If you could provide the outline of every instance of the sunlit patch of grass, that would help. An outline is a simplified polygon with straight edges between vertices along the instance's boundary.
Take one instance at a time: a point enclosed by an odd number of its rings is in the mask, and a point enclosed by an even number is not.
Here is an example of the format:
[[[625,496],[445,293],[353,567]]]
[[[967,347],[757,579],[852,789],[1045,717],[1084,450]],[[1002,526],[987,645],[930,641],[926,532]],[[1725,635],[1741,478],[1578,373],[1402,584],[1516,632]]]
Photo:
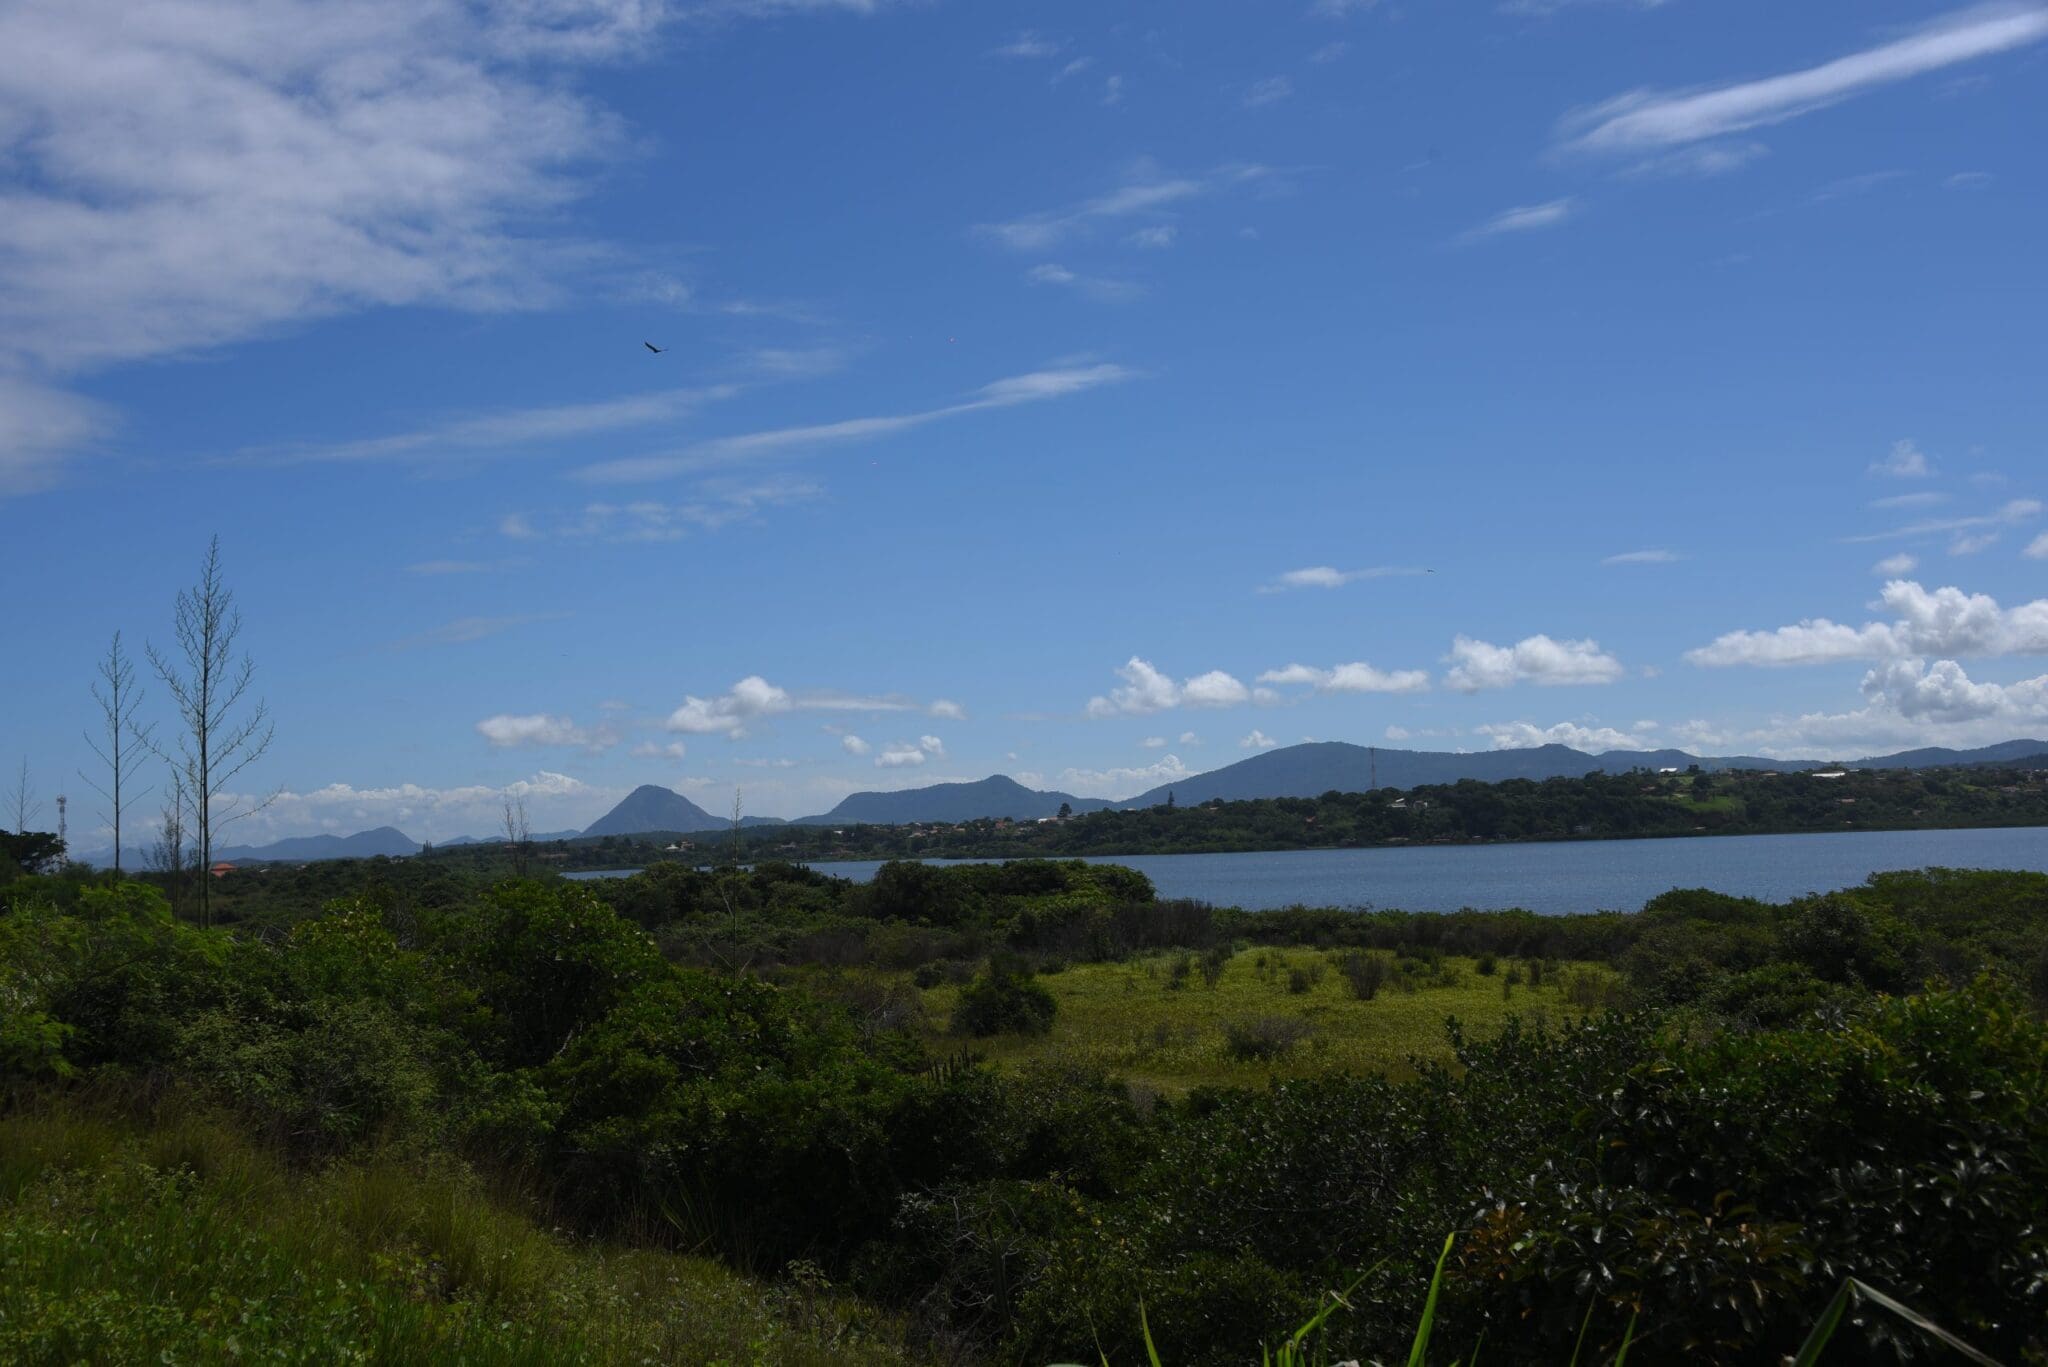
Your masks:
[[[1445,1018],[1456,1016],[1474,1039],[1496,1032],[1509,1016],[1555,1019],[1582,1013],[1564,992],[1567,981],[1611,980],[1612,971],[1596,964],[1546,964],[1540,985],[1510,981],[1516,961],[1503,958],[1492,975],[1481,975],[1475,959],[1446,956],[1432,969],[1411,962],[1369,1001],[1356,999],[1327,951],[1253,948],[1233,953],[1212,987],[1198,966],[1179,972],[1180,954],[1165,951],[1109,964],[1078,964],[1037,979],[1059,1003],[1050,1033],[1040,1037],[1000,1036],[975,1043],[998,1067],[1057,1060],[1102,1068],[1171,1094],[1202,1085],[1259,1086],[1271,1078],[1305,1076],[1334,1069],[1406,1075],[1410,1059],[1449,1060]],[[1232,1054],[1231,1029],[1281,1018],[1299,1018],[1309,1031],[1296,1045],[1259,1059]],[[949,1021],[959,988],[943,984],[924,991],[926,1009],[938,1027]]]
[[[0,1117],[0,1361],[30,1363],[260,1360],[496,1364],[691,1362],[823,1364],[905,1362],[902,1327],[803,1272],[779,1286],[744,1278],[707,1259],[588,1243],[541,1227],[450,1162],[422,1165],[394,1154],[311,1173],[296,1171],[222,1122],[194,1113],[138,1118],[61,1104]]]

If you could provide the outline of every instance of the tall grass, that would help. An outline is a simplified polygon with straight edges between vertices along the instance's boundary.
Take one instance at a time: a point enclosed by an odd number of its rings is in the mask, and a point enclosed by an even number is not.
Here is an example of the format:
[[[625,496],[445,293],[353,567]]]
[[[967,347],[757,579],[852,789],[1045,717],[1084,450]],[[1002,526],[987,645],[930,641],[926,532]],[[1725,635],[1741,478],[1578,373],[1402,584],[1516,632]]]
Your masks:
[[[579,1242],[545,1228],[452,1162],[423,1163],[397,1154],[303,1172],[204,1113],[169,1108],[150,1117],[127,1117],[109,1109],[67,1103],[0,1116],[0,1361],[26,1364],[215,1361],[244,1357],[291,1362],[459,1362],[484,1367],[558,1363],[881,1363],[907,1360],[903,1326],[837,1294],[813,1275],[782,1289],[747,1280],[700,1258]]]

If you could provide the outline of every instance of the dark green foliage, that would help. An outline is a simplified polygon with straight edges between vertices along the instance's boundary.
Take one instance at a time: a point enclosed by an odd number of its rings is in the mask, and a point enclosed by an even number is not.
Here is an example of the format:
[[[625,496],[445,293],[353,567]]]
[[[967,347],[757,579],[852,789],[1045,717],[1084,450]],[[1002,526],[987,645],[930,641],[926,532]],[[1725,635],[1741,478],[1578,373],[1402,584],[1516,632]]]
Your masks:
[[[1267,1061],[1285,1057],[1313,1031],[1307,1020],[1291,1016],[1265,1016],[1246,1021],[1228,1023],[1225,1027],[1225,1047],[1230,1056],[1241,1061]]]
[[[985,972],[961,990],[951,1023],[954,1034],[981,1037],[1005,1033],[1042,1034],[1049,1030],[1058,1007],[1052,994],[1034,981],[1019,964],[993,959]]]

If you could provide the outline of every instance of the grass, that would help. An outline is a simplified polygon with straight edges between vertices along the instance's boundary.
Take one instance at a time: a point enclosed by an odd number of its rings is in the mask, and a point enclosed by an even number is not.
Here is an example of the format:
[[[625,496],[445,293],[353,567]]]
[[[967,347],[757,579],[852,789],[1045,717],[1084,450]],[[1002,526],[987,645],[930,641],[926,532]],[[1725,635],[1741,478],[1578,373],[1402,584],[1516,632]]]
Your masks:
[[[1407,989],[1391,980],[1371,1001],[1356,1000],[1327,952],[1311,949],[1246,949],[1232,955],[1213,986],[1207,985],[1198,959],[1177,976],[1178,953],[1150,954],[1119,963],[1075,965],[1037,979],[1059,1003],[1052,1029],[1044,1036],[998,1036],[974,1044],[1000,1068],[1057,1060],[1104,1068],[1130,1081],[1174,1095],[1199,1085],[1263,1085],[1269,1078],[1304,1076],[1333,1069],[1404,1074],[1410,1058],[1449,1059],[1444,1020],[1456,1015],[1474,1038],[1495,1032],[1510,1015],[1558,1017],[1579,1012],[1562,987],[1576,974],[1596,984],[1612,981],[1612,972],[1598,965],[1548,965],[1541,986],[1503,986],[1514,960],[1501,959],[1492,975],[1480,975],[1474,959],[1445,957],[1440,972]],[[1298,1020],[1309,1032],[1296,1044],[1260,1058],[1232,1051],[1232,1032],[1273,1034],[1272,1021]],[[949,1020],[960,989],[944,984],[924,991],[926,1009],[939,1029]],[[1296,973],[1311,979],[1304,992],[1290,991]]]
[[[0,1361],[24,1363],[214,1361],[245,1357],[288,1362],[455,1361],[482,1366],[557,1363],[875,1363],[904,1361],[901,1326],[831,1291],[813,1273],[774,1287],[743,1278],[706,1259],[581,1242],[538,1226],[515,1204],[493,1197],[460,1167],[388,1156],[313,1172],[294,1171],[228,1127],[204,1115],[169,1113],[142,1120],[78,1106],[58,1106],[0,1117]]]

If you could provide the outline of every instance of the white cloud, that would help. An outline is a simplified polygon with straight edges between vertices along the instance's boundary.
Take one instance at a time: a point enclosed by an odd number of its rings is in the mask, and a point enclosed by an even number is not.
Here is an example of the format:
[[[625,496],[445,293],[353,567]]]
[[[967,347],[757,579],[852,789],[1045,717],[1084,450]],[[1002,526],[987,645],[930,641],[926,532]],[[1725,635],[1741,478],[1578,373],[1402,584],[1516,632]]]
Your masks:
[[[1473,728],[1477,733],[1490,737],[1495,749],[1520,749],[1556,744],[1594,753],[1610,750],[1641,750],[1655,748],[1655,744],[1636,732],[1624,732],[1611,727],[1586,726],[1570,722],[1561,722],[1544,729],[1525,721],[1482,725]]]
[[[1938,505],[1947,501],[1950,495],[1939,491],[1925,490],[1882,497],[1869,501],[1867,507],[1884,510]]]
[[[1000,222],[977,225],[976,232],[1010,249],[1028,252],[1045,252],[1076,236],[1084,235],[1103,224],[1133,217],[1160,217],[1179,204],[1270,178],[1270,169],[1254,165],[1226,166],[1200,175],[1172,176],[1144,163],[1117,189],[1075,205]]]
[[[1931,744],[1970,746],[2001,741],[2048,724],[2048,674],[2003,685],[1972,680],[1957,661],[1912,658],[1881,663],[1867,672],[1860,684],[1865,706],[1844,713],[1807,713],[1792,719],[1778,719],[1756,735],[1761,753],[1795,755],[1872,753]]]
[[[1258,682],[1283,685],[1308,685],[1322,693],[1413,693],[1427,691],[1430,685],[1428,672],[1420,670],[1383,671],[1365,662],[1355,662],[1324,669],[1293,663],[1283,668],[1265,672],[1258,676]]]
[[[1942,519],[1929,519],[1886,531],[1842,538],[1846,544],[1864,544],[1883,540],[1944,535],[1988,528],[2010,526],[2040,516],[2043,505],[2035,499],[2017,499],[2008,501],[1992,513]]]
[[[1517,233],[1557,226],[1567,221],[1574,213],[1574,201],[1570,196],[1534,205],[1518,206],[1503,210],[1461,235],[1461,241],[1471,242],[1499,235]]]
[[[1184,745],[1199,745],[1203,743],[1197,733],[1189,730],[1181,733],[1178,739],[1178,743]]]
[[[1125,302],[1141,297],[1143,289],[1133,282],[1109,277],[1083,275],[1056,263],[1040,263],[1026,272],[1026,280],[1033,284],[1071,289],[1088,297],[1107,302]]]
[[[232,799],[252,813],[232,827],[232,843],[260,844],[286,835],[316,833],[346,834],[383,825],[394,825],[416,839],[436,841],[457,835],[490,836],[498,831],[506,798],[528,802],[530,821],[539,830],[585,826],[604,808],[625,795],[620,791],[594,787],[566,774],[544,771],[497,786],[481,784],[438,788],[407,782],[383,787],[358,787],[338,781],[307,792],[291,790]]]
[[[2029,724],[2048,718],[2048,674],[2007,685],[1973,682],[1959,663],[1945,658],[1930,665],[1919,659],[1886,662],[1872,669],[1862,682],[1863,693],[1874,705],[1888,707],[1910,720],[1950,723],[1996,719]]]
[[[1634,178],[1687,177],[1708,178],[1732,173],[1769,154],[1769,148],[1760,142],[1707,143],[1683,148],[1646,158],[1627,168],[1622,174]]]
[[[1502,13],[1531,17],[1550,17],[1564,10],[1597,4],[1613,4],[1620,7],[1647,10],[1660,8],[1667,0],[1503,0],[1497,7]]]
[[[1322,65],[1339,60],[1349,52],[1350,44],[1343,40],[1334,40],[1323,44],[1309,54],[1308,60],[1313,64]]]
[[[886,768],[920,766],[927,762],[927,752],[916,746],[905,744],[895,744],[884,748],[874,761],[876,766]]]
[[[1124,92],[1124,77],[1119,74],[1112,74],[1105,79],[1100,102],[1106,106],[1118,104],[1122,99]]]
[[[1560,641],[1540,633],[1509,646],[1500,646],[1459,635],[1445,660],[1453,666],[1444,676],[1447,687],[1466,692],[1510,686],[1523,681],[1544,685],[1608,684],[1621,677],[1625,670],[1617,658],[1602,651],[1596,641],[1589,639]]]
[[[1871,573],[1887,578],[1896,578],[1912,572],[1919,565],[1916,557],[1907,553],[1899,553],[1880,560],[1872,566]]]
[[[110,432],[114,424],[111,414],[101,406],[79,396],[0,371],[0,499],[39,491],[56,483],[66,459]],[[5,272],[0,270],[0,291],[5,287]],[[4,125],[4,106],[0,106],[0,125]]]
[[[1201,707],[1225,707],[1250,701],[1252,694],[1243,683],[1224,671],[1215,670],[1178,682],[1135,655],[1115,672],[1125,680],[1125,686],[1089,700],[1086,714],[1098,718],[1122,715],[1143,715],[1180,706]]]
[[[1977,554],[1995,544],[2001,539],[2002,533],[1997,530],[1958,536],[1947,549],[1950,556],[1965,556]]]
[[[1421,576],[1432,572],[1419,567],[1381,566],[1352,570],[1342,570],[1329,566],[1314,566],[1285,572],[1259,589],[1261,593],[1278,593],[1304,589],[1335,589],[1354,582],[1386,578]]]
[[[1015,59],[1043,59],[1056,55],[1061,49],[1061,44],[1034,31],[1022,30],[1005,43],[991,50],[989,55]]]
[[[1294,93],[1293,82],[1283,75],[1263,79],[1255,82],[1247,89],[1241,103],[1247,108],[1257,108],[1284,100]]]
[[[1070,60],[1052,77],[1052,84],[1056,86],[1068,79],[1089,69],[1095,65],[1095,58],[1088,56],[1082,56]]]
[[[1564,145],[1587,152],[1621,153],[1676,146],[1789,120],[1883,85],[2037,42],[2048,36],[2048,9],[2034,4],[1978,5],[1949,15],[1906,36],[1809,68],[1764,79],[1682,91],[1636,90],[1566,118],[1559,132]]]
[[[545,714],[499,714],[479,721],[474,729],[494,748],[523,748],[572,746],[601,751],[617,743],[617,736],[610,728],[601,726],[593,730],[578,727],[570,717]]]
[[[1607,556],[1600,563],[1604,566],[1615,566],[1645,564],[1661,564],[1674,563],[1684,558],[1674,551],[1659,549],[1646,549]]]
[[[1411,737],[1411,732],[1405,728],[1398,725],[1388,725],[1383,732],[1384,738],[1390,741],[1405,741]]]
[[[1932,472],[1927,458],[1911,439],[1901,439],[1895,443],[1887,456],[1871,464],[1870,473],[1895,478],[1923,478],[1931,476]]]
[[[2033,559],[2048,559],[2048,533],[2043,533],[2034,538],[2022,552],[2023,556]]]
[[[499,520],[498,529],[501,535],[509,539],[520,540],[535,539],[538,535],[527,516],[521,513],[508,513]]]
[[[1149,749],[1162,749],[1168,745],[1167,738],[1160,736],[1145,737],[1141,742],[1141,747]]]
[[[933,717],[945,720],[962,721],[967,720],[967,713],[964,707],[957,703],[947,699],[938,699],[930,703],[926,710]]]
[[[677,761],[683,760],[687,755],[687,745],[681,741],[670,742],[665,744],[652,741],[645,741],[634,746],[631,752],[633,756],[643,758],[665,758]]]
[[[1137,372],[1117,364],[1097,363],[1061,366],[995,380],[953,403],[913,412],[780,428],[713,439],[674,452],[599,462],[575,471],[576,477],[595,482],[644,482],[714,466],[891,436],[949,418],[1071,396],[1137,378]]]
[[[694,498],[677,504],[645,499],[625,503],[591,502],[575,513],[542,528],[522,515],[523,539],[593,540],[619,544],[676,542],[696,533],[717,531],[729,525],[757,520],[762,510],[799,504],[822,496],[823,488],[814,481],[786,475],[749,482],[721,479],[702,482]]]
[[[1968,594],[1952,585],[1930,592],[1914,581],[1893,580],[1885,584],[1880,601],[1897,616],[1891,621],[1852,626],[1817,617],[1771,631],[1735,631],[1687,654],[1688,661],[1706,667],[1807,665],[1855,659],[1883,659],[1925,655],[1992,656],[2048,652],[2048,599],[2040,599],[2005,610],[1989,595]]]
[[[1278,742],[1257,728],[1239,740],[1240,748],[1253,749],[1268,749],[1277,746]]]
[[[1137,229],[1123,240],[1129,245],[1150,249],[1164,249],[1172,247],[1177,241],[1179,229],[1173,225],[1155,225]]]
[[[919,748],[929,755],[936,758],[944,758],[946,753],[943,741],[939,737],[932,735],[924,735],[919,738],[918,744]]]
[[[1132,796],[1162,784],[1180,781],[1194,775],[1177,756],[1168,754],[1151,766],[1101,769],[1067,768],[1056,777],[1058,789],[1083,797],[1116,798]]]
[[[691,695],[662,723],[667,730],[692,734],[714,734],[736,737],[745,735],[748,727],[756,721],[796,712],[857,713],[904,713],[929,711],[927,706],[897,695],[873,696],[818,690],[795,695],[755,674],[736,682],[727,693],[709,699]]]
[[[859,756],[865,756],[869,754],[872,748],[868,742],[856,734],[846,734],[841,739],[842,748],[850,755]]]

